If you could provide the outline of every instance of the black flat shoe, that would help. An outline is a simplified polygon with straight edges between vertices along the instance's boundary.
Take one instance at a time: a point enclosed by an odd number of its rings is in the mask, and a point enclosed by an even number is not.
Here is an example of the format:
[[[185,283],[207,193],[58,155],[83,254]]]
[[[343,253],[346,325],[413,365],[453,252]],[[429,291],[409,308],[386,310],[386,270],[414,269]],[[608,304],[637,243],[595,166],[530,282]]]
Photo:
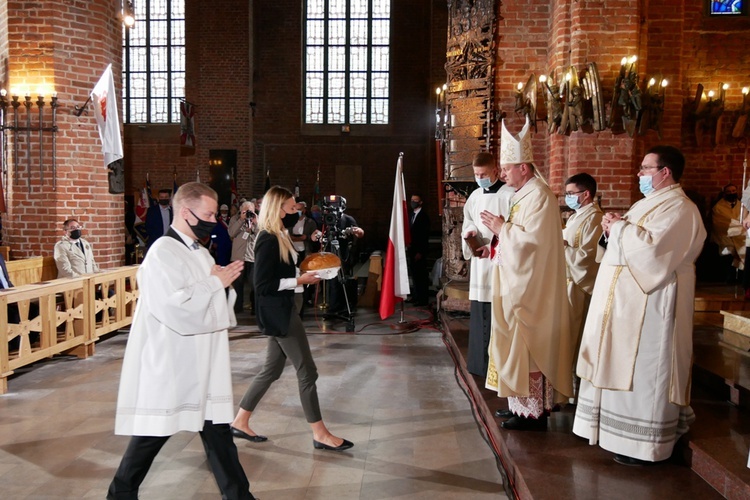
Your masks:
[[[514,415],[512,411],[505,409],[499,409],[495,411],[494,416],[497,418],[502,418],[507,419],[513,417]]]
[[[546,414],[538,419],[527,418],[515,415],[501,424],[502,428],[510,430],[519,430],[542,431],[547,430],[547,419]]]
[[[652,465],[656,462],[652,462],[641,460],[636,458],[630,457],[624,455],[616,454],[614,458],[615,461],[620,464],[630,466],[643,466]]]
[[[330,446],[320,442],[313,440],[314,448],[317,449],[332,451],[343,451],[349,449],[353,447],[353,443],[345,439],[344,439],[342,444],[336,447]]]
[[[238,429],[231,427],[232,436],[244,439],[249,441],[258,443],[267,441],[269,439],[265,436],[259,435],[250,435]]]

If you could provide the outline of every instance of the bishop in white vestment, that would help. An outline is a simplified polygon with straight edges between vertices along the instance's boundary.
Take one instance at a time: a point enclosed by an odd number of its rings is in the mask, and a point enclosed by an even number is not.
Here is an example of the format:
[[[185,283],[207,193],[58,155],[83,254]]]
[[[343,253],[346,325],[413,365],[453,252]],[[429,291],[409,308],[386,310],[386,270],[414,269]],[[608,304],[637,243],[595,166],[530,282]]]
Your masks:
[[[547,414],[555,404],[572,396],[572,373],[574,343],[570,333],[568,318],[569,308],[565,287],[565,265],[558,200],[534,168],[528,120],[517,140],[502,125],[501,166],[507,184],[516,189],[507,220],[487,212],[482,213],[482,220],[498,238],[491,258],[497,265],[493,274],[493,288],[492,331],[486,387],[496,391],[500,397],[507,397],[512,416],[501,425],[507,429],[546,429]]]
[[[576,372],[582,379],[573,429],[574,433],[616,454],[615,461],[629,465],[668,459],[679,436],[686,432],[694,417],[689,405],[695,281],[694,263],[704,244],[706,233],[697,207],[686,195],[678,183],[684,168],[684,158],[678,149],[668,146],[655,146],[643,159],[639,175],[640,190],[646,197],[635,203],[625,215],[605,214],[602,227],[608,239],[607,248],[600,266],[584,330]]]

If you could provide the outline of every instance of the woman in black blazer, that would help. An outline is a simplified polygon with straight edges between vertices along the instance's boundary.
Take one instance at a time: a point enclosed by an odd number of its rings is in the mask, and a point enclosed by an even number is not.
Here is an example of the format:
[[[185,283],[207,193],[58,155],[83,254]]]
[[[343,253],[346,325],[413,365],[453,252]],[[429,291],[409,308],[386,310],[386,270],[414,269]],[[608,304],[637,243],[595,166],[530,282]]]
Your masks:
[[[258,223],[260,231],[255,242],[255,264],[254,273],[256,316],[263,333],[269,336],[266,360],[262,369],[254,379],[240,403],[240,408],[232,424],[232,435],[254,442],[267,441],[267,437],[255,434],[249,427],[248,421],[253,411],[272,383],[281,376],[288,357],[296,368],[302,406],[307,420],[312,428],[314,448],[335,451],[343,451],[354,446],[350,441],[334,436],[326,427],[322,419],[316,387],[317,371],[302,322],[295,309],[294,290],[297,286],[316,283],[321,280],[313,272],[299,275],[296,265],[297,253],[289,236],[288,229],[296,223],[297,216],[293,194],[285,188],[274,186],[264,196]]]

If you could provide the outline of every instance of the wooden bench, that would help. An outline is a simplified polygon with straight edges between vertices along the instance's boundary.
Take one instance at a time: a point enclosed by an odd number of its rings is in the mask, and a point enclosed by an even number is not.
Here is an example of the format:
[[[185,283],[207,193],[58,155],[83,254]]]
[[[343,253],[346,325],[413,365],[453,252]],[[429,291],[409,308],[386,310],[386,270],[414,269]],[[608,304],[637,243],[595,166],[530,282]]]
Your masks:
[[[57,278],[57,269],[54,257],[49,256],[45,257],[33,257],[25,259],[5,261],[9,277],[14,286],[17,287],[24,285],[48,281]]]
[[[10,275],[15,287],[0,291],[0,395],[8,391],[7,378],[18,368],[55,355],[64,354],[85,358],[94,354],[95,344],[102,335],[118,330],[131,324],[139,294],[136,279],[137,265],[118,268],[76,278],[54,279],[31,284],[16,285],[16,279],[21,283],[36,276],[45,277],[50,271],[48,256],[18,261],[9,261],[8,265],[15,263],[14,275]],[[18,323],[8,324],[8,307],[15,303],[20,317]],[[31,317],[32,304],[38,304],[39,314]],[[8,346],[10,341],[18,344],[18,348],[11,351]]]

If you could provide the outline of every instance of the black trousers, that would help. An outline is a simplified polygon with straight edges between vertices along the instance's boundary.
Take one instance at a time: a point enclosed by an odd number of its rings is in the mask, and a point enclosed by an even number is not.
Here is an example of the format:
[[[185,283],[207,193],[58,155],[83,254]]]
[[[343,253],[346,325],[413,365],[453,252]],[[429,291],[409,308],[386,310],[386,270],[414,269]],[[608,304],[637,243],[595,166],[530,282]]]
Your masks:
[[[232,285],[236,291],[237,297],[234,307],[235,313],[242,313],[244,308],[245,290],[245,285],[249,286],[249,298],[252,309],[254,311],[255,300],[254,299],[254,285],[253,278],[254,262],[245,261],[243,269],[239,277],[234,281]]]
[[[418,261],[412,256],[410,260],[412,276],[414,287],[412,294],[412,301],[417,305],[425,305],[428,303],[429,293],[429,273],[427,267],[427,261],[423,255]]]
[[[233,440],[229,424],[214,424],[210,421],[206,421],[200,434],[208,461],[222,495],[222,499],[233,500],[255,500],[249,490],[249,482],[240,463],[237,450]],[[112,482],[109,487],[107,499],[120,499],[137,500],[139,487],[145,478],[157,454],[170,437],[133,436],[130,441]]]

